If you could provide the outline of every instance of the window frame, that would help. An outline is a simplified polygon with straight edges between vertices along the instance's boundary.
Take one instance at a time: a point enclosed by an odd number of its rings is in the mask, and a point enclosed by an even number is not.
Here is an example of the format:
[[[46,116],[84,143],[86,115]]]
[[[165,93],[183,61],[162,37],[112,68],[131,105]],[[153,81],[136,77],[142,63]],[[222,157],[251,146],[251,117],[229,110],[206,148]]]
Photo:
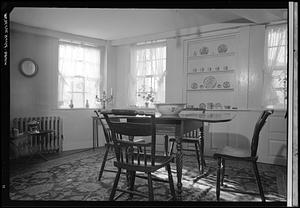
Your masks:
[[[264,63],[266,68],[263,73],[268,73],[265,71],[271,71],[271,80],[270,84],[272,88],[276,94],[278,99],[278,103],[274,104],[267,103],[267,107],[268,106],[272,105],[274,108],[279,109],[286,109],[287,101],[287,91],[288,61],[288,54],[287,56],[288,50],[288,32],[287,23],[281,23],[279,24],[274,24],[266,25],[266,32],[265,37],[268,41],[269,35],[268,28],[279,26],[285,26],[286,28],[286,40],[284,44],[276,43],[276,45],[273,45],[269,46],[267,41],[266,42],[265,48],[266,52],[265,63]],[[285,55],[284,59],[286,63],[284,64],[286,65],[272,65],[270,66],[268,62],[269,58],[269,49],[274,48],[279,48],[284,46],[285,50]],[[274,82],[278,82],[282,86],[278,87],[273,84]],[[282,97],[277,94],[282,93],[283,93],[283,99],[282,101]],[[274,72],[282,72],[277,74],[279,74],[280,75],[274,75]],[[281,74],[284,73],[283,77],[282,79],[280,74]]]
[[[96,104],[98,106],[86,108],[86,100],[85,96],[86,94],[85,85],[83,85],[83,91],[81,92],[73,92],[76,93],[83,93],[83,106],[81,107],[72,107],[74,108],[66,107],[60,107],[59,104],[59,79],[60,75],[59,66],[60,62],[59,53],[60,42],[61,42],[72,45],[81,45],[85,47],[97,48],[95,49],[99,50],[99,53],[100,57],[99,58],[100,63],[99,66],[99,80],[98,88],[96,91],[96,93],[98,89],[100,95],[104,86],[104,80],[106,80],[106,75],[104,71],[104,68],[105,46],[96,42],[94,44],[93,41],[89,42],[81,41],[76,41],[69,39],[59,39],[57,43],[57,48],[58,54],[57,58],[58,69],[57,67],[56,83],[57,89],[56,94],[57,92],[56,97],[54,105],[57,110],[85,110],[98,109],[100,104]],[[83,76],[82,76],[85,80],[86,82],[87,77]],[[70,77],[76,77],[76,75],[74,76],[67,76]],[[89,101],[89,106],[90,104],[90,99]],[[73,86],[73,81],[72,84]]]
[[[136,84],[140,82],[137,80],[142,80],[142,89],[141,87],[140,90],[138,84],[137,85],[135,89],[135,95],[136,99],[135,106],[140,107],[148,107],[146,104],[147,101],[145,99],[145,104],[141,105],[138,100],[139,100],[139,94],[144,94],[146,97],[149,93],[150,94],[154,95],[154,98],[156,98],[158,90],[158,86],[155,85],[156,79],[161,77],[160,76],[160,75],[155,73],[142,75],[138,75],[138,70],[136,67],[136,75],[135,80],[136,78]],[[166,88],[166,75],[167,65],[166,67],[167,61],[167,44],[166,40],[159,40],[157,41],[151,41],[143,43],[138,43],[136,46],[136,51],[141,50],[147,50],[147,49],[163,47],[165,48],[165,57],[163,58],[148,59],[140,60],[137,59],[137,52],[135,55],[135,63],[134,63],[137,67],[138,63],[142,63],[146,64],[148,62],[152,63],[153,62],[158,61],[160,60],[165,62],[165,68],[163,73],[164,85]],[[146,79],[150,79],[151,87],[150,85],[150,90],[144,89],[147,87],[143,87],[145,85]],[[155,100],[154,102],[152,101],[153,102],[149,102],[149,107],[154,107]],[[165,96],[164,94],[164,98],[165,100]],[[166,90],[165,88],[164,91]]]

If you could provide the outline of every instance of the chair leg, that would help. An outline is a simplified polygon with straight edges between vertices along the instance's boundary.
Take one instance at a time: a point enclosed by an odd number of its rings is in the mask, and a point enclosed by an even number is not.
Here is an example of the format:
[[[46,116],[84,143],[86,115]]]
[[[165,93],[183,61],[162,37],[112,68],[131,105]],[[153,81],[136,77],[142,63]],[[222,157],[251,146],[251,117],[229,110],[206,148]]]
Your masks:
[[[114,181],[114,182],[111,193],[109,199],[109,201],[113,201],[116,191],[120,176],[121,172],[121,168],[118,168],[118,173],[117,171],[116,177]]]
[[[173,153],[174,143],[176,142],[171,142],[171,147],[169,153],[169,155],[172,155]]]
[[[221,163],[221,186],[225,185],[224,184],[224,180],[225,170],[225,160],[226,159],[222,158]]]
[[[153,186],[152,181],[152,177],[151,173],[148,173],[148,184],[149,194],[148,192],[149,196],[149,201],[154,201]]]
[[[206,163],[204,157],[204,129],[202,126],[200,129],[201,133],[200,134],[200,147],[201,163],[202,167],[206,167]]]
[[[262,185],[259,174],[256,161],[253,162],[253,167],[254,171],[258,186],[260,194],[262,201],[263,202],[265,202],[265,198]]]
[[[107,158],[109,150],[110,149],[108,145],[105,145],[106,149],[102,163],[101,167],[99,172],[98,181],[100,181],[103,173]]]
[[[171,170],[170,164],[169,163],[166,167],[167,171],[168,171],[168,175],[169,183],[171,194],[173,198],[173,200],[176,200],[176,196],[175,191],[173,179],[172,175]]]
[[[169,138],[168,135],[165,135],[164,138],[165,138],[165,142],[164,146],[165,148],[165,152],[166,156],[169,156],[168,147],[168,142]]]
[[[221,158],[218,158],[218,162],[217,173],[216,188],[216,195],[217,201],[219,201],[220,195],[220,176],[221,162]]]
[[[198,165],[199,173],[202,173],[203,175],[204,170],[203,169],[203,165],[201,168],[200,159],[199,151],[200,147],[199,142],[196,142],[195,144],[195,148],[196,154]]]
[[[135,179],[136,172],[134,171],[130,171],[130,190],[133,191],[134,191],[134,187]],[[131,192],[129,197],[130,197],[131,200],[133,198],[133,194]]]

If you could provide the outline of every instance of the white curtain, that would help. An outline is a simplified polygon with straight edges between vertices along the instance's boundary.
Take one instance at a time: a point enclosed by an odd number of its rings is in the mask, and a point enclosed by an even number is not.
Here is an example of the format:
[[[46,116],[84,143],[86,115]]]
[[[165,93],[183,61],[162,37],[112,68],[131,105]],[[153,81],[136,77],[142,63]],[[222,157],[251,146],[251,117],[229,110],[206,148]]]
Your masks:
[[[58,74],[59,72],[58,81],[58,106],[62,108],[67,108],[71,100],[78,103],[74,103],[74,107],[85,107],[86,101],[88,99],[90,107],[96,107],[95,96],[99,95],[100,77],[100,51],[98,48],[82,45],[59,41],[59,67]],[[76,96],[70,92],[76,90],[83,93],[80,93]]]
[[[270,106],[276,106],[281,102],[278,93],[275,88],[279,84],[275,82],[279,81],[273,78],[277,76],[277,74],[282,72],[279,70],[286,71],[287,67],[287,28],[286,24],[282,25],[275,25],[266,27],[265,46],[265,51],[264,56],[265,60],[264,75],[263,101],[263,107]]]
[[[141,87],[138,81],[138,77],[140,78],[144,77],[148,77],[149,79],[146,78],[145,87],[147,92],[151,88],[155,95],[154,102],[165,102],[165,87],[166,65],[166,42],[153,43],[142,45],[133,46],[131,52],[131,71],[129,75],[130,84],[128,94],[129,101],[131,105],[136,105],[140,106],[145,105],[137,98],[137,90]]]

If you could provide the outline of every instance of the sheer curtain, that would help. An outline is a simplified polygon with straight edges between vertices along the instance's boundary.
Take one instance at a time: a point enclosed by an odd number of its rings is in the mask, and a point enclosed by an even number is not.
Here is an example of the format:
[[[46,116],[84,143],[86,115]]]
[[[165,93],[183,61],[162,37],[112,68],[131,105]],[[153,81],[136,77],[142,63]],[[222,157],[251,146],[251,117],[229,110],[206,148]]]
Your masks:
[[[149,107],[153,107],[153,103],[158,102],[165,102],[165,87],[166,65],[166,42],[164,41],[153,43],[133,46],[131,50],[131,70],[129,76],[130,83],[128,95],[129,100],[131,105],[141,106],[145,106],[145,102],[149,102]],[[147,99],[142,97],[147,95],[152,93],[153,98],[151,103],[151,98]]]
[[[58,82],[58,108],[69,108],[71,99],[75,108],[86,108],[86,102],[88,102],[89,107],[96,108],[95,96],[99,95],[100,77],[100,50],[97,48],[85,45],[75,44],[67,42],[61,41],[59,43],[59,59]]]
[[[263,106],[265,107],[269,106],[278,107],[283,107],[284,101],[284,90],[285,86],[283,81],[286,76],[287,66],[287,28],[286,23],[282,25],[275,25],[266,27],[265,46],[265,53],[264,57],[265,57],[264,77],[263,100]]]

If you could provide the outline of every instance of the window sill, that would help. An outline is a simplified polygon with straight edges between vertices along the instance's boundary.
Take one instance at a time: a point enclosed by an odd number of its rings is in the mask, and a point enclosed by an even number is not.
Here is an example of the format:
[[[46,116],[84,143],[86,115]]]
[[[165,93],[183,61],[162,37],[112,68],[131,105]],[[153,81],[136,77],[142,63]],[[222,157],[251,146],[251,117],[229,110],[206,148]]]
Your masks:
[[[73,109],[69,108],[58,108],[55,110],[64,111],[69,111],[84,110],[97,110],[100,108],[71,108]]]

